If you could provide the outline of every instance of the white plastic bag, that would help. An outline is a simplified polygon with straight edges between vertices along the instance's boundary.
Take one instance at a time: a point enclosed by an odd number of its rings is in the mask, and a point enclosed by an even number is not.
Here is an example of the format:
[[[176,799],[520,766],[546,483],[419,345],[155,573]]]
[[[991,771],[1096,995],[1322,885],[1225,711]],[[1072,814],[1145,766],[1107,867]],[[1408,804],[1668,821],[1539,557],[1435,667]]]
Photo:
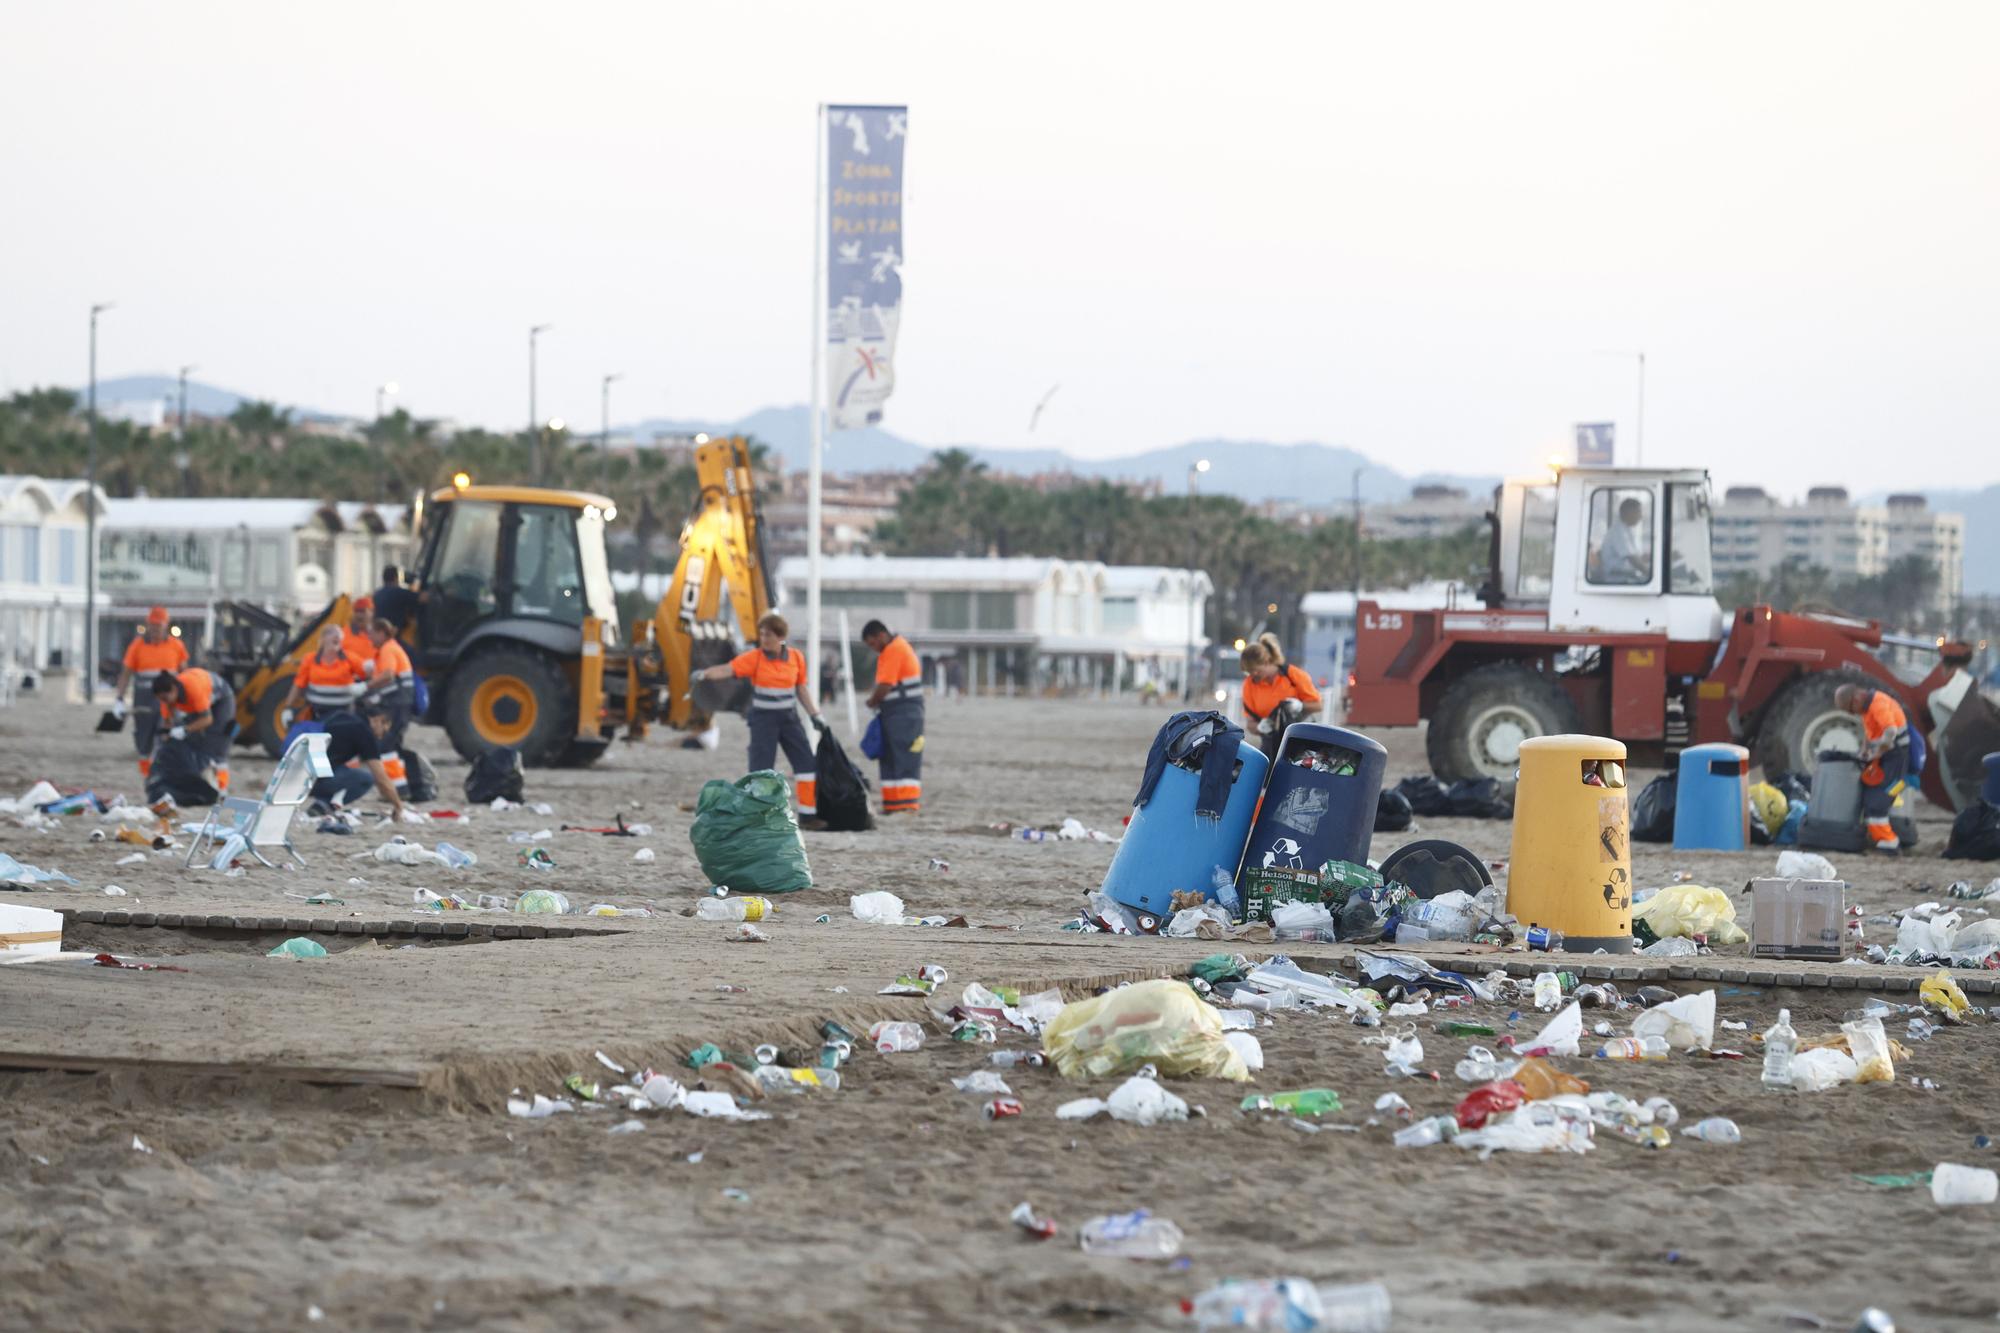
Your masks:
[[[1802,1091],[1821,1091],[1834,1086],[1852,1081],[1858,1068],[1854,1059],[1847,1052],[1831,1047],[1823,1047],[1797,1053],[1791,1062],[1792,1082],[1794,1087]]]
[[[1787,850],[1779,853],[1776,869],[1777,878],[1825,881],[1838,880],[1839,876],[1833,864],[1824,857],[1814,852]]]
[[[1842,1030],[1848,1039],[1849,1049],[1856,1065],[1855,1083],[1895,1082],[1895,1072],[1889,1042],[1879,1017],[1842,1023]]]
[[[850,905],[854,918],[864,923],[899,925],[904,923],[904,905],[901,899],[892,893],[878,890],[851,896]]]
[[[1223,1038],[1238,1054],[1242,1059],[1246,1069],[1254,1075],[1263,1068],[1264,1060],[1260,1042],[1252,1033],[1240,1030],[1229,1030],[1224,1032]]]
[[[1955,959],[1972,959],[1981,962],[2000,949],[2000,919],[1989,919],[1972,923],[1956,931],[1950,945],[1949,955]]]
[[[1077,1099],[1061,1104],[1057,1109],[1058,1119],[1068,1121],[1087,1120],[1106,1110],[1107,1104],[1104,1099],[1090,1097]]]
[[[1198,907],[1185,908],[1175,913],[1162,933],[1168,937],[1183,938],[1195,937],[1202,923],[1212,922],[1225,932],[1232,926],[1233,922],[1228,910],[1218,902],[1210,901]]]
[[[1912,911],[1904,914],[1900,922],[1896,941],[1889,953],[1902,956],[1929,955],[1950,956],[1961,918],[1958,912],[1950,912],[1921,919]]]
[[[1184,1120],[1188,1118],[1188,1106],[1184,1100],[1164,1089],[1155,1079],[1136,1074],[1114,1091],[1106,1101],[1106,1107],[1114,1120],[1148,1126],[1167,1120]]]
[[[1566,1095],[1527,1104],[1504,1116],[1490,1118],[1482,1128],[1461,1133],[1454,1140],[1459,1147],[1479,1151],[1482,1161],[1496,1151],[1583,1153],[1593,1148],[1593,1133],[1590,1109],[1581,1097]]]
[[[1557,1056],[1578,1056],[1583,1026],[1579,1003],[1573,1001],[1552,1018],[1537,1035],[1516,1047],[1523,1055],[1541,1052]]]
[[[1634,1020],[1631,1031],[1634,1037],[1660,1036],[1672,1047],[1679,1050],[1710,1049],[1715,1027],[1715,991],[1708,990],[1692,995],[1687,995],[1645,1011]]]
[[[1331,930],[1333,923],[1332,914],[1324,904],[1307,902],[1288,902],[1277,906],[1271,915],[1270,922],[1274,931],[1282,933],[1323,929]]]
[[[1423,1060],[1424,1052],[1421,1042],[1414,1034],[1398,1036],[1389,1040],[1385,1053],[1387,1071],[1392,1075],[1409,1076],[1414,1074]]]

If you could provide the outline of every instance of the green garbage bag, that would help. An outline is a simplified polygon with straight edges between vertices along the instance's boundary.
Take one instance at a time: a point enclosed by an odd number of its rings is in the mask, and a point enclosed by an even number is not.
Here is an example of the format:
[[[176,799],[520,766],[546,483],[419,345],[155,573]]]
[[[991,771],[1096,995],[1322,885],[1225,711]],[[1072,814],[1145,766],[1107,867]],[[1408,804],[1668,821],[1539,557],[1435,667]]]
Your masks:
[[[810,869],[791,804],[789,784],[777,772],[761,769],[732,782],[712,780],[701,789],[690,834],[694,852],[711,884],[728,886],[734,892],[784,893],[812,888]]]

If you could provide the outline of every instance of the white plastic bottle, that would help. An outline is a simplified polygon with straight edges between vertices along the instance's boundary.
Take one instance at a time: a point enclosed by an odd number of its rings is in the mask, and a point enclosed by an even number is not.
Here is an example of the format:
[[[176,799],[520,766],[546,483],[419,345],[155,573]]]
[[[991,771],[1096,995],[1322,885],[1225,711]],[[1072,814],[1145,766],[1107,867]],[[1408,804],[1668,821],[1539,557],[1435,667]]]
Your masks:
[[[747,896],[746,897],[704,898],[697,903],[695,915],[698,919],[716,921],[760,921],[770,914],[771,904],[763,897]]]
[[[1536,975],[1533,985],[1533,1002],[1536,1009],[1546,1012],[1552,1011],[1560,1006],[1562,999],[1561,983],[1553,972],[1544,972]]]
[[[1788,1089],[1793,1085],[1792,1064],[1797,1048],[1797,1034],[1789,1022],[1789,1009],[1781,1009],[1778,1021],[1764,1035],[1765,1052],[1762,1079],[1767,1088]]]

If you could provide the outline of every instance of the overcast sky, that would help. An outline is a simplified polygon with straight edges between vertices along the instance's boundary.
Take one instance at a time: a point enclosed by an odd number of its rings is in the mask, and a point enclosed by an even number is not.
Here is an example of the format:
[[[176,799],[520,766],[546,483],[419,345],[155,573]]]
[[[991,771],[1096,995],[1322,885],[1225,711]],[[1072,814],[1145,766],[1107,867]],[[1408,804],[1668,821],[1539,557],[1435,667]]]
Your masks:
[[[613,416],[731,417],[807,395],[815,103],[905,101],[911,105],[900,384],[884,426],[922,442],[1057,446],[1102,456],[1208,436],[1347,444],[1405,470],[1516,470],[1566,443],[1570,422],[1615,418],[1626,459],[1636,430],[1635,362],[1602,353],[1646,350],[1645,455],[1795,492],[1812,483],[1955,485],[2000,480],[2000,6],[1984,3],[1299,5],[1041,4],[46,4],[0,0],[0,390],[84,378],[87,306],[107,299],[100,373],[174,372],[281,401],[364,415],[390,378],[412,411],[506,428],[526,422],[526,327],[543,321],[542,409],[595,427],[599,376],[622,371]],[[1033,435],[1032,404],[1062,384]]]

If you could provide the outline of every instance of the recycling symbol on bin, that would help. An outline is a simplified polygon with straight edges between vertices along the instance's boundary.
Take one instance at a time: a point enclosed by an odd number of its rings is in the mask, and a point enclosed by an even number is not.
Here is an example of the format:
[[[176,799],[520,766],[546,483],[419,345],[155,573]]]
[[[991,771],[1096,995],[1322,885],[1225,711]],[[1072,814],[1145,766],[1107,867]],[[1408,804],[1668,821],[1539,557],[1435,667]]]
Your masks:
[[[1296,870],[1304,870],[1301,844],[1288,838],[1278,837],[1264,855],[1262,865],[1263,869],[1282,868]]]
[[[1603,894],[1607,908],[1620,909],[1628,907],[1630,902],[1628,876],[1622,868],[1614,867],[1611,872],[1610,880],[1603,886]]]

